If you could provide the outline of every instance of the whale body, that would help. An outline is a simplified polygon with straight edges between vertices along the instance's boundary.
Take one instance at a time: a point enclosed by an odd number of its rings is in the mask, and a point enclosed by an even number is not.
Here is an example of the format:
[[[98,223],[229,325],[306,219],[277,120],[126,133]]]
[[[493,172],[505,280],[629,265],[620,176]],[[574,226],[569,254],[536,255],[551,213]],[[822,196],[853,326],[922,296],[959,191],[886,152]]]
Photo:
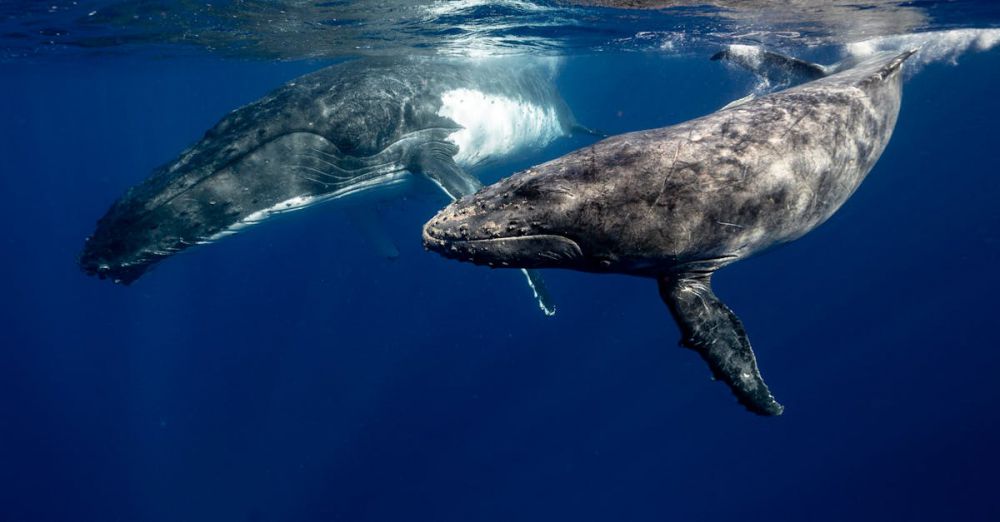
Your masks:
[[[615,136],[516,174],[446,207],[424,226],[424,246],[447,257],[495,267],[562,268],[601,273],[621,273],[657,279],[661,295],[682,332],[682,344],[700,353],[718,379],[729,385],[738,400],[753,412],[774,416],[784,411],[763,381],[745,331],[738,317],[713,294],[711,274],[726,265],[802,236],[829,218],[856,190],[885,149],[895,125],[901,102],[901,64],[914,52],[879,54],[849,67],[823,68],[769,53],[759,62],[772,69],[778,60],[787,63],[786,72],[800,70],[819,78],[792,88],[729,106],[712,114],[672,126]]]
[[[371,58],[338,64],[295,79],[260,100],[233,111],[207,132],[201,140],[125,193],[99,221],[78,260],[84,272],[125,284],[132,283],[158,262],[192,246],[212,242],[278,215],[334,200],[354,200],[358,196],[405,186],[416,178],[429,181],[452,199],[472,193],[483,185],[468,170],[539,148],[579,127],[554,85],[555,61],[546,59],[527,60],[489,59],[476,62],[432,58],[388,59]],[[544,312],[553,312],[537,274],[525,272]],[[394,245],[376,238],[382,250],[393,256]]]

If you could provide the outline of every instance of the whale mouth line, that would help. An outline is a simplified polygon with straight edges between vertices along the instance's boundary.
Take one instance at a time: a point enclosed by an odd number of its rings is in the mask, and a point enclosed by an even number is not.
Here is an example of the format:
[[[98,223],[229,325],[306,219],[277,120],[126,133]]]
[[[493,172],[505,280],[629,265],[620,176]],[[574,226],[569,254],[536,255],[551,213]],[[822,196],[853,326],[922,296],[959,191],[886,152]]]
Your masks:
[[[554,234],[535,234],[520,236],[511,236],[482,238],[458,239],[440,238],[428,233],[428,237],[434,240],[445,242],[449,245],[486,245],[494,243],[503,243],[510,242],[548,240],[564,241],[570,243],[577,244],[570,239],[560,235]]]
[[[96,277],[102,280],[107,279],[111,279],[114,283],[129,286],[146,273],[159,259],[154,256],[150,256],[127,264],[117,265],[113,265],[105,262],[93,263],[88,263],[78,260],[81,269],[86,275]]]
[[[553,234],[538,234],[519,236],[480,238],[440,237],[425,228],[423,235],[425,247],[446,257],[481,265],[521,268],[536,268],[553,267],[583,257],[582,248],[574,241],[564,236]]]

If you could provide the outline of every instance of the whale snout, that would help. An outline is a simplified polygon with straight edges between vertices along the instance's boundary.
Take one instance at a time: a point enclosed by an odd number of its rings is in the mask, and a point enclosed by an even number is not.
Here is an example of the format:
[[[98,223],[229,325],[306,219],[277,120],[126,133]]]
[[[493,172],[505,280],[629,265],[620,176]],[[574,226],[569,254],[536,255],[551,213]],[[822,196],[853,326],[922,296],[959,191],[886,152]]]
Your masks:
[[[125,285],[130,285],[142,276],[146,271],[145,267],[113,266],[105,263],[93,264],[85,264],[81,261],[80,266],[82,271],[87,275],[96,277],[102,280],[109,279],[115,283]]]
[[[580,246],[570,238],[546,232],[538,222],[509,211],[509,206],[492,202],[480,195],[461,199],[442,210],[423,226],[423,241],[425,248],[448,258],[494,267],[539,268],[563,266],[583,256]]]
[[[129,285],[146,273],[151,263],[147,261],[135,259],[116,261],[114,252],[111,246],[95,240],[92,236],[87,241],[77,260],[80,269],[87,275],[97,277],[102,280],[108,279],[118,284]]]
[[[87,263],[81,262],[80,265],[82,271],[88,275],[96,277],[102,280],[109,279],[118,284],[129,285],[141,277],[146,271],[145,267],[112,266],[106,263]]]

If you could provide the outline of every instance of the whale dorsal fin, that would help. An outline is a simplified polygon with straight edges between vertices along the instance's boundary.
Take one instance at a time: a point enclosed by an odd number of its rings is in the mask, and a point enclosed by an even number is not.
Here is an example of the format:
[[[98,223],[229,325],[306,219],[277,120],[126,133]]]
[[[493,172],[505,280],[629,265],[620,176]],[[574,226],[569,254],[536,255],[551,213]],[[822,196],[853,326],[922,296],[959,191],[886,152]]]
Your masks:
[[[673,274],[658,279],[661,296],[682,332],[681,345],[697,351],[709,365],[715,377],[728,385],[740,403],[752,412],[764,415],[780,415],[784,409],[774,398],[760,375],[752,349],[742,324],[736,315],[714,295],[710,283],[711,273]]]
[[[828,75],[832,71],[828,67],[755,47],[742,45],[732,45],[727,49],[719,52],[712,56],[711,60],[724,60],[739,66],[777,85],[794,85],[818,79]]]

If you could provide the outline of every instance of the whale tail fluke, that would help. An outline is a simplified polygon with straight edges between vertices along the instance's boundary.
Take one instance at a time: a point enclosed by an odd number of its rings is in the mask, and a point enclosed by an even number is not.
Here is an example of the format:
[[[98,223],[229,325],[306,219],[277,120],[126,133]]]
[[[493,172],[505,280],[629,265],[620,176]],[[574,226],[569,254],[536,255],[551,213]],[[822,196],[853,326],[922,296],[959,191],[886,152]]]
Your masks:
[[[658,280],[661,297],[667,305],[682,333],[682,345],[696,351],[709,365],[715,377],[728,385],[740,403],[753,413],[769,416],[781,415],[783,408],[775,399],[764,382],[758,369],[754,354],[743,326],[737,316],[715,296],[710,285],[710,274],[664,276]]]

